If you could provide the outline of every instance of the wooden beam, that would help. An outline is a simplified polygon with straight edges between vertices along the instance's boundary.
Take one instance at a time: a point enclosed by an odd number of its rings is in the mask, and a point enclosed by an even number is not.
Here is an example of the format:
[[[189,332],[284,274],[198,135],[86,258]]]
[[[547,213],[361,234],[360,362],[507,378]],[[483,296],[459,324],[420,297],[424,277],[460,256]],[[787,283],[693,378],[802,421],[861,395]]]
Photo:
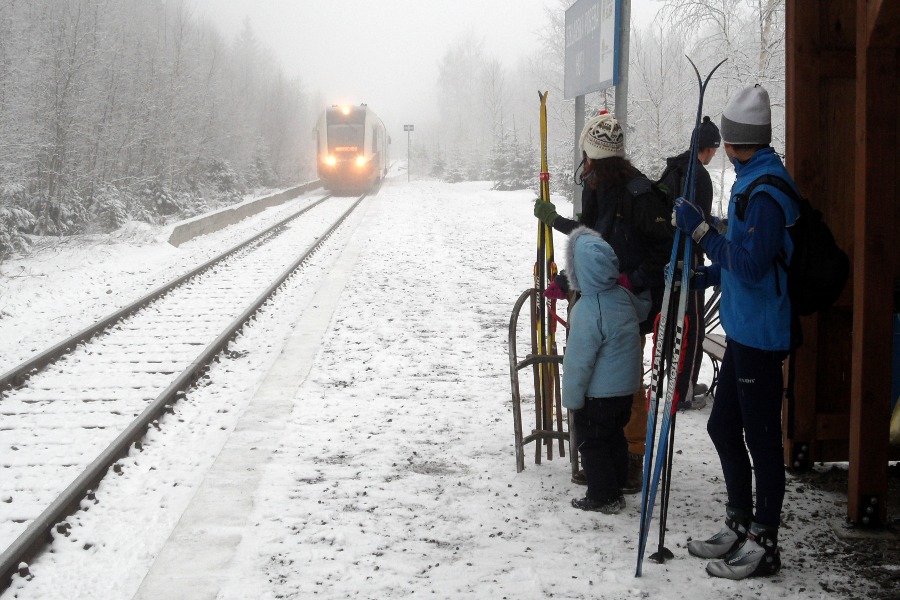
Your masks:
[[[785,5],[786,15],[786,88],[785,92],[786,114],[785,132],[786,146],[786,164],[798,186],[810,197],[820,197],[824,188],[819,151],[823,128],[819,126],[820,104],[819,82],[821,75],[821,50],[818,38],[819,6],[816,0],[789,0]],[[783,412],[784,460],[788,468],[806,469],[815,459],[815,429],[817,406],[816,379],[818,336],[816,319],[803,319],[804,345],[799,349],[795,358],[795,400],[791,411],[786,402]]]
[[[853,79],[856,75],[856,59],[855,54],[851,51],[829,50],[823,50],[821,53],[821,58],[819,62],[819,67],[822,78],[840,78]]]
[[[848,440],[849,419],[849,415],[844,413],[836,414],[829,414],[819,413],[816,418],[816,440]]]
[[[884,523],[886,519],[889,403],[891,376],[893,281],[897,274],[895,216],[895,205],[898,192],[898,128],[897,99],[899,94],[897,49],[869,46],[873,17],[884,26],[885,7],[895,1],[882,3],[869,0],[857,0],[856,188],[855,193],[853,276],[853,320],[848,517],[854,523],[864,523],[874,517],[876,523]]]
[[[868,28],[866,34],[869,47],[892,48],[896,49],[900,43],[900,28],[898,24],[900,20],[900,3],[895,0],[868,0],[867,9]]]

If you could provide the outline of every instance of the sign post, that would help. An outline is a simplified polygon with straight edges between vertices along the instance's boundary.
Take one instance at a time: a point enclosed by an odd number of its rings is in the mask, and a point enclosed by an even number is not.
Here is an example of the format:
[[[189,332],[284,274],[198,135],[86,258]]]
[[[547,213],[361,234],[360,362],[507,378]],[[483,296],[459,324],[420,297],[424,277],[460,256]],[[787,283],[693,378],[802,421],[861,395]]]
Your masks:
[[[630,9],[630,0],[578,0],[565,11],[565,52],[564,95],[566,99],[575,99],[575,141],[573,169],[577,169],[582,159],[577,140],[585,123],[585,95],[616,86],[615,115],[624,131],[627,123],[627,76]],[[574,193],[574,210],[576,214],[581,212],[580,195]]]
[[[619,55],[619,23],[622,0],[577,0],[565,13],[565,54],[564,95],[566,99],[606,89],[618,83],[620,73],[617,59]]]

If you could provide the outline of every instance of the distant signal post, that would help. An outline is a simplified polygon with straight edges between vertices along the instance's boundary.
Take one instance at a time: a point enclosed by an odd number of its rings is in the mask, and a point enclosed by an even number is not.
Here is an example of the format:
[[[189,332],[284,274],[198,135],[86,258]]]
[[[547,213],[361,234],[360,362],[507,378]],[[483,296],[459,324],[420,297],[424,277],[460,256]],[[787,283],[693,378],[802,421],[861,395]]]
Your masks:
[[[408,141],[407,146],[407,165],[408,183],[410,180],[410,132],[414,131],[414,124],[404,124],[404,131],[407,132]]]

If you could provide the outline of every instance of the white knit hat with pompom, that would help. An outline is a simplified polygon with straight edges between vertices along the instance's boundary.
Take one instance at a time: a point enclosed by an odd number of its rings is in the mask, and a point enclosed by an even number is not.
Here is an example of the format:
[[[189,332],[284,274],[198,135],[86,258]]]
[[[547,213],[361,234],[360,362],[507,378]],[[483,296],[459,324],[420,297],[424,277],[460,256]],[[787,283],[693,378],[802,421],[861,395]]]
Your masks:
[[[586,123],[579,140],[579,146],[591,160],[613,157],[625,157],[625,145],[624,132],[616,119],[606,111],[603,111]]]

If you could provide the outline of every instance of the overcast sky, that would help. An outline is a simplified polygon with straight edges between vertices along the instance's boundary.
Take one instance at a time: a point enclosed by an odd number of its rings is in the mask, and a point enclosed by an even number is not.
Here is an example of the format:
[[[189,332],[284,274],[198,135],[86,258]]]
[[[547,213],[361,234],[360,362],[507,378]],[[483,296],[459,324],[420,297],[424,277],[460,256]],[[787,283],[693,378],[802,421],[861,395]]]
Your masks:
[[[470,33],[484,39],[487,53],[497,57],[509,68],[515,68],[519,60],[539,47],[540,30],[546,26],[545,5],[559,6],[556,0],[193,0],[199,14],[209,17],[229,38],[237,33],[248,18],[260,41],[278,58],[289,75],[299,75],[306,89],[313,93],[319,90],[326,105],[365,102],[384,119],[393,133],[403,125],[432,118],[439,61],[449,47]],[[632,0],[632,16],[641,24],[649,22],[659,5],[659,0]]]

